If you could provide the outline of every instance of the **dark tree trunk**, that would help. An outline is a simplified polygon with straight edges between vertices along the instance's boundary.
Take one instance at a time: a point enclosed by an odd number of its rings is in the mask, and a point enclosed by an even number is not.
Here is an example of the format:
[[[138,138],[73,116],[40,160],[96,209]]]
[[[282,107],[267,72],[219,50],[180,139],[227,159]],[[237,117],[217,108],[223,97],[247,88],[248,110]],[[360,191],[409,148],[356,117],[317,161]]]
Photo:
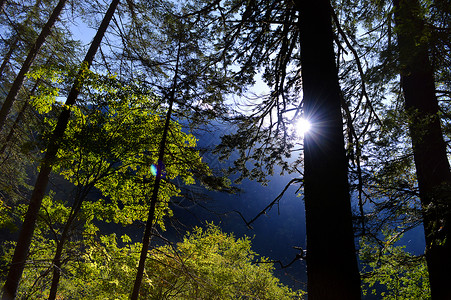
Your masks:
[[[341,107],[341,95],[333,45],[333,36],[331,20],[331,8],[329,0],[318,0],[314,1],[298,0],[296,3],[300,13],[300,36],[303,89],[303,102],[305,114],[312,124],[312,129],[304,135],[304,158],[305,164],[304,175],[307,245],[307,269],[308,281],[307,290],[309,300],[346,299],[360,299],[360,281],[354,241],[346,155],[345,151]]]
[[[401,69],[401,85],[403,89],[406,110],[411,116],[409,128],[413,149],[418,183],[423,214],[426,245],[426,259],[428,267],[432,299],[451,299],[451,237],[450,233],[451,219],[450,206],[451,194],[451,174],[439,118],[439,107],[435,92],[435,84],[433,72],[428,53],[428,44],[424,40],[424,25],[422,17],[416,9],[420,6],[417,1],[394,0]]]
[[[51,33],[51,29],[59,16],[67,0],[60,0],[46,23],[27,56],[18,74],[15,79],[7,96],[0,110],[0,132],[1,132],[5,123],[8,114],[19,92],[25,78],[26,73],[28,72],[37,54],[44,43],[47,37]]]
[[[82,76],[83,69],[77,76],[69,94],[52,135],[44,158],[41,164],[40,172],[36,181],[24,222],[21,229],[13,257],[5,284],[3,288],[3,300],[15,299],[20,279],[22,275],[36,223],[39,211],[48,182],[50,172],[59,148],[59,141],[63,136],[69,120],[70,114],[70,106],[74,105],[82,86]],[[86,55],[83,63],[90,66],[99,47],[102,39],[118,5],[119,0],[113,0],[108,9]]]

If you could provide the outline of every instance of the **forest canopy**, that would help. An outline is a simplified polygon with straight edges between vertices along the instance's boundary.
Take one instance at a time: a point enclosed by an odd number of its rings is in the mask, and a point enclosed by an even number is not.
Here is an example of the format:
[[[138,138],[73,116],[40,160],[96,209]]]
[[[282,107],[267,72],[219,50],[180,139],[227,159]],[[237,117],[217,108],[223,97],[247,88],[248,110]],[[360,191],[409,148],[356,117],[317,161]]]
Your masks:
[[[0,278],[3,298],[94,299],[118,298],[143,299],[298,299],[307,294],[309,299],[360,299],[371,294],[383,299],[451,299],[451,230],[450,114],[451,78],[451,3],[441,0],[404,0],[280,1],[252,0],[128,1],[0,0],[0,211],[1,261]],[[249,219],[247,211],[231,210],[249,230],[294,187],[305,211],[306,249],[293,245],[297,252],[288,263],[277,257],[263,258],[251,249],[250,238],[236,236],[203,217],[194,228],[183,228],[177,238],[168,233],[180,219],[179,203],[191,203],[182,208],[191,215],[200,207],[213,217],[223,213],[210,209],[209,204],[221,202],[220,192],[231,194],[247,188],[246,180],[254,180],[279,191],[275,200],[262,204],[259,213]],[[307,281],[298,292],[282,284],[275,275],[274,269],[306,268]],[[413,230],[421,231],[425,242],[424,253],[408,253],[401,237]],[[304,119],[310,128],[301,134],[295,127]],[[290,178],[284,186],[273,184],[271,178]],[[209,134],[221,136],[209,144]]]

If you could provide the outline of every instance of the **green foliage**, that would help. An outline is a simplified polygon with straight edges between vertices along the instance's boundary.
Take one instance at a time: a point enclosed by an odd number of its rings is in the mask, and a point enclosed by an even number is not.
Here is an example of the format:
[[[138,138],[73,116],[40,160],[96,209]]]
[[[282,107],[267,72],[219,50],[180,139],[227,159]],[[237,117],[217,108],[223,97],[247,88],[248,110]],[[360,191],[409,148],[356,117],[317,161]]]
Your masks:
[[[39,83],[36,93],[30,96],[31,103],[38,113],[41,114],[49,113],[56,101],[56,97],[59,95],[60,89],[59,85],[61,85],[70,76],[66,70],[56,69],[52,67],[48,66],[40,66],[32,69],[27,75],[27,77],[36,81]]]
[[[273,265],[264,258],[258,258],[257,254],[251,250],[251,241],[248,237],[237,239],[231,234],[223,233],[216,225],[210,224],[205,230],[198,228],[187,234],[183,240],[175,246],[169,245],[157,247],[149,252],[139,299],[301,299],[305,293],[301,291],[295,292],[283,285],[273,275]],[[58,299],[128,299],[135,276],[137,263],[142,243],[131,243],[131,239],[124,234],[119,243],[115,234],[103,235],[85,243],[83,254],[73,244],[67,246],[68,252],[64,259],[72,255],[78,257],[65,266],[58,290]],[[44,231],[38,231],[33,240],[28,266],[24,272],[18,296],[30,299],[41,299],[48,297],[52,254],[55,243],[44,237]],[[3,246],[6,251],[2,257],[2,261],[8,261],[13,252],[14,243],[9,243]],[[47,211],[56,212],[58,204],[45,205]]]
[[[184,240],[175,247],[169,245],[157,247],[149,252],[149,258],[147,262],[140,294],[140,299],[248,299],[252,298],[263,299],[300,299],[303,293],[297,293],[282,285],[272,274],[273,266],[262,257],[259,263],[253,263],[257,256],[251,249],[251,244],[248,238],[236,239],[233,235],[224,233],[216,226],[209,224],[206,230],[198,228],[185,236]],[[81,268],[85,284],[77,290],[65,291],[61,290],[61,296],[68,292],[72,295],[89,295],[89,299],[127,299],[134,279],[136,263],[138,257],[141,243],[127,244],[123,247],[118,246],[115,235],[101,237],[99,242],[89,247]],[[123,235],[122,240],[128,242],[129,238]]]
[[[7,205],[4,200],[0,199],[0,229],[8,228],[12,230],[15,226],[14,225],[14,220],[11,214],[11,207],[7,206]]]
[[[97,188],[104,197],[98,201],[83,203],[83,210],[100,220],[119,223],[126,225],[138,220],[146,220],[148,208],[148,198],[153,189],[154,174],[151,167],[156,165],[159,144],[163,126],[163,110],[159,106],[159,99],[151,92],[133,82],[127,83],[121,82],[113,76],[102,76],[84,69],[83,74],[87,107],[71,107],[73,115],[68,125],[64,139],[61,143],[57,161],[54,165],[54,170],[79,188],[79,193],[87,193],[93,187]],[[199,174],[210,175],[209,169],[201,160],[198,152],[194,150],[196,139],[193,135],[184,133],[177,122],[171,122],[164,164],[164,181],[160,189],[157,211],[159,226],[164,229],[163,216],[172,214],[168,206],[170,199],[180,194],[178,179],[186,185],[195,184],[192,170]],[[54,119],[48,118],[48,132],[43,132],[43,139],[48,139],[53,128],[56,124]]]
[[[149,295],[159,295],[153,299],[163,299],[159,296],[167,295],[169,297],[187,299],[247,299],[251,298],[264,299],[292,299],[300,295],[281,285],[272,273],[273,265],[264,258],[258,259],[258,255],[251,250],[251,243],[248,237],[237,239],[231,234],[222,233],[218,226],[209,223],[206,229],[196,228],[186,235],[182,243],[177,244],[176,251],[169,245],[152,250],[147,270],[160,270],[154,273],[148,271],[148,279]]]
[[[52,262],[57,241],[55,237],[58,235],[63,228],[65,220],[69,214],[70,209],[65,202],[53,199],[55,193],[51,192],[43,199],[35,232],[30,247],[30,252],[18,292],[18,298],[23,299],[43,299],[48,297],[49,289],[51,280]],[[65,276],[70,277],[74,276],[76,268],[82,255],[83,246],[87,244],[87,239],[83,240],[75,238],[77,235],[81,235],[82,231],[74,229],[72,231],[72,239],[65,243],[65,250],[62,259],[65,263],[64,268],[64,272]],[[9,241],[2,244],[0,264],[1,270],[7,270],[8,265],[13,255],[16,242]],[[22,204],[15,207],[14,213],[24,218],[28,205]],[[96,225],[91,223],[92,219],[85,222],[85,228],[89,228]],[[69,284],[77,284],[76,280]]]
[[[395,246],[395,243],[403,236],[400,234],[395,234],[389,235],[386,231],[384,240],[381,244],[367,238],[362,239],[361,243],[360,258],[364,265],[362,272],[362,289],[365,294],[369,292],[380,297],[380,299],[403,299],[407,300],[414,299],[431,299],[429,282],[426,261],[424,256],[417,257],[405,251],[405,246]]]
[[[83,281],[86,274],[78,270],[74,273],[84,255],[90,255],[88,244],[93,247],[99,231],[98,221],[115,222],[125,226],[137,221],[146,221],[149,208],[149,196],[152,192],[159,147],[164,124],[165,108],[160,106],[160,101],[153,93],[134,82],[121,82],[114,76],[99,75],[84,69],[83,74],[85,88],[82,96],[88,105],[71,107],[72,114],[64,138],[60,141],[59,150],[52,169],[75,186],[72,196],[62,201],[53,200],[53,193],[43,199],[40,215],[31,248],[30,261],[26,268],[20,294],[40,298],[47,296],[56,246],[61,243],[65,243],[61,259],[63,276],[66,281],[61,283],[61,290],[74,290],[77,285],[84,285]],[[211,175],[209,168],[201,160],[199,153],[194,149],[197,140],[194,136],[183,132],[180,124],[171,120],[165,152],[163,178],[156,209],[156,223],[164,230],[163,217],[172,215],[169,205],[171,198],[181,195],[181,185],[190,185],[195,183],[194,174]],[[59,104],[45,96],[47,89],[32,103],[46,114],[46,130],[40,135],[45,145],[57,123],[53,117],[60,108]],[[66,80],[67,73],[56,73],[51,70],[35,72],[36,79],[45,78],[55,81]],[[9,262],[14,248],[14,242],[6,246],[2,261]],[[138,256],[130,256],[130,272],[134,274]],[[94,197],[87,197],[94,187],[101,193],[101,199]],[[27,205],[16,206],[17,214],[24,216]],[[108,237],[101,237],[100,244],[109,246]],[[124,294],[130,293],[129,286],[124,286]],[[87,294],[82,294],[87,298],[92,298]]]

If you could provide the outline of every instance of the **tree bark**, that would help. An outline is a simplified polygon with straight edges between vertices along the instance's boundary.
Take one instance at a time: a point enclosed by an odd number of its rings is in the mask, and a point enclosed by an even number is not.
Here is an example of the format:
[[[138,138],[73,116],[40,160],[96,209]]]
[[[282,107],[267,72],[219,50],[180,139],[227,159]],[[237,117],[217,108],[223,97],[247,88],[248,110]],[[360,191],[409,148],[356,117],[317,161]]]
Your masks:
[[[313,126],[305,135],[304,140],[304,195],[306,215],[307,255],[307,291],[309,300],[346,299],[360,299],[360,281],[354,239],[346,154],[345,150],[341,109],[341,95],[333,45],[333,36],[331,20],[331,6],[328,0],[309,1],[305,0],[297,0],[296,4],[300,14],[299,20],[304,114]]]
[[[37,54],[44,43],[47,37],[51,33],[51,29],[59,16],[67,0],[60,0],[46,23],[27,56],[18,74],[15,79],[7,96],[0,110],[0,133],[3,128],[8,114],[17,96],[25,78],[26,73],[28,72]]]
[[[69,120],[70,114],[70,106],[74,105],[82,87],[83,79],[82,75],[83,69],[81,69],[76,78],[67,98],[54,130],[45,155],[43,159],[38,177],[36,181],[24,222],[21,229],[14,254],[3,290],[3,300],[15,299],[19,282],[23,272],[28,254],[39,211],[47,185],[52,166],[56,158],[56,155],[59,148],[59,141],[63,136]],[[110,5],[94,38],[83,62],[89,68],[100,45],[102,39],[118,5],[119,0],[113,0]]]
[[[432,299],[451,299],[451,290],[449,286],[451,282],[451,234],[450,230],[451,222],[451,173],[440,123],[438,102],[435,92],[435,83],[433,71],[429,58],[428,50],[429,46],[424,35],[424,25],[423,16],[419,15],[419,3],[415,1],[394,0],[396,22],[401,69],[401,84],[403,91],[406,111],[410,114],[409,127],[413,150],[422,209],[426,244],[426,259],[428,267]]]

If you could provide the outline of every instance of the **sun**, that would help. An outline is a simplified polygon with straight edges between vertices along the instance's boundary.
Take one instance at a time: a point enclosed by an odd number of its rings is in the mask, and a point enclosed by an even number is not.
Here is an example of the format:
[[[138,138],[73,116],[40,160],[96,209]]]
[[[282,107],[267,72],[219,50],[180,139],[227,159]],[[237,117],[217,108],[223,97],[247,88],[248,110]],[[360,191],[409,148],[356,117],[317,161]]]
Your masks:
[[[295,129],[297,134],[302,136],[311,129],[311,124],[308,120],[304,118],[300,118],[295,124]]]

